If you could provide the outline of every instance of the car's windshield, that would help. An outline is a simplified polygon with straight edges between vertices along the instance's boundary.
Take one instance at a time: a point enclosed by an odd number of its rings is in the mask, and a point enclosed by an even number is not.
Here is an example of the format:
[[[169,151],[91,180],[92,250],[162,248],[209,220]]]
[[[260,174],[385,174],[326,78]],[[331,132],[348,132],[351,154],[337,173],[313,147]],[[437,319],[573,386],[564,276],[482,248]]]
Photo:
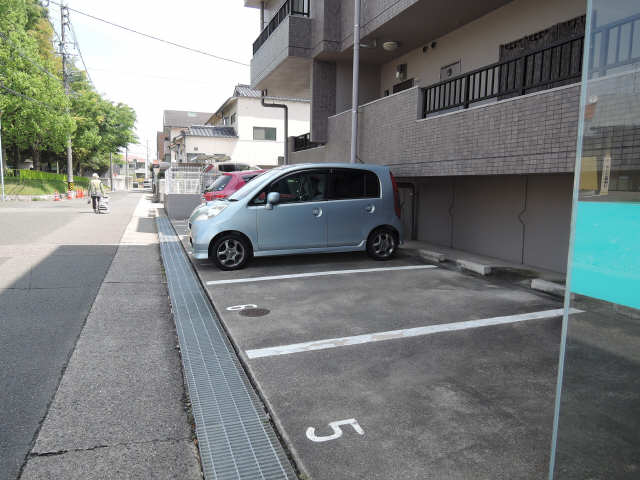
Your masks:
[[[255,184],[258,182],[262,183],[262,181],[273,178],[277,176],[282,173],[282,168],[274,168],[274,169],[264,172],[255,177],[248,183],[247,183],[228,198],[231,201],[236,201],[241,199],[253,191]]]
[[[209,185],[205,191],[206,192],[222,191],[227,185],[231,179],[231,175],[222,175],[215,179],[213,183]]]

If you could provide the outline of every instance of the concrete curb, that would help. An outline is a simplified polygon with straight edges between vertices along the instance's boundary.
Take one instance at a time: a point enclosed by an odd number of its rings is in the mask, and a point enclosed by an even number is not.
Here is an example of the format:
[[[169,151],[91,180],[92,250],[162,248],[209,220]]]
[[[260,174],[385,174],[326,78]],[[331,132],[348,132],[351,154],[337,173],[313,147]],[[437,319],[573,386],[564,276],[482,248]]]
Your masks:
[[[565,293],[565,286],[560,284],[545,280],[537,278],[531,280],[531,288],[535,290],[541,291],[547,293],[560,297],[564,297]]]
[[[488,265],[484,265],[479,263],[466,260],[462,260],[458,259],[456,263],[460,268],[479,274],[483,276],[490,275],[492,271],[492,267]]]

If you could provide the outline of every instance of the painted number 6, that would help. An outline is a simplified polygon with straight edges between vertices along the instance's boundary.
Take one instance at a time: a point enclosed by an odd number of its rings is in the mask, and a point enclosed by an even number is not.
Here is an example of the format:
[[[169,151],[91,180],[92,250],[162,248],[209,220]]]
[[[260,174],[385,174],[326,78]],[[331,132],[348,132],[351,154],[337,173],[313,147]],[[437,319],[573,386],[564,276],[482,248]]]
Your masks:
[[[317,436],[315,433],[315,428],[309,426],[306,431],[306,435],[308,439],[314,442],[324,442],[337,439],[341,437],[343,433],[342,429],[339,427],[342,425],[351,425],[356,432],[361,435],[364,435],[364,431],[355,419],[353,418],[343,420],[331,422],[329,424],[334,433],[330,435],[324,436]]]
[[[252,304],[246,304],[242,305],[238,305],[232,306],[226,308],[227,311],[239,311],[249,309],[256,309],[258,305]]]

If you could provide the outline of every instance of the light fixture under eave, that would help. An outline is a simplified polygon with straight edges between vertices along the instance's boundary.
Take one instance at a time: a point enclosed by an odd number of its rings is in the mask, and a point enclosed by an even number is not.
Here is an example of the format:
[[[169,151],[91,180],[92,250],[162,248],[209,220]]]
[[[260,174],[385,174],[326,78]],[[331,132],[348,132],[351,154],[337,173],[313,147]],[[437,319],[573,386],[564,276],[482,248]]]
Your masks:
[[[399,47],[399,43],[396,41],[387,41],[382,43],[382,47],[385,51],[389,51],[390,52],[394,51]]]

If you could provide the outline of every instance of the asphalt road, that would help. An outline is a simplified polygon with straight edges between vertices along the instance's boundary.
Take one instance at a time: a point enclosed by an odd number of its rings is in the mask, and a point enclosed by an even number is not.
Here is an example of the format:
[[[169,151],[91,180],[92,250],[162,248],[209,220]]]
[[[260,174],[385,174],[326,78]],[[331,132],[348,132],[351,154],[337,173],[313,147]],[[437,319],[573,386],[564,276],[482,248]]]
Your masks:
[[[415,257],[401,256],[389,262],[375,262],[362,253],[347,254],[257,258],[242,271],[221,272],[208,261],[193,261],[216,308],[300,468],[314,480],[335,479],[520,479],[543,478],[547,472],[561,319],[556,315],[561,303],[551,297],[502,282],[430,265]],[[482,321],[504,317],[504,323],[484,325]]]
[[[141,194],[113,193],[112,198],[112,214],[95,215],[86,201],[80,199],[60,202],[9,202],[0,205],[0,366],[0,480],[14,480],[18,475],[49,406],[100,286],[116,252],[118,243]]]

